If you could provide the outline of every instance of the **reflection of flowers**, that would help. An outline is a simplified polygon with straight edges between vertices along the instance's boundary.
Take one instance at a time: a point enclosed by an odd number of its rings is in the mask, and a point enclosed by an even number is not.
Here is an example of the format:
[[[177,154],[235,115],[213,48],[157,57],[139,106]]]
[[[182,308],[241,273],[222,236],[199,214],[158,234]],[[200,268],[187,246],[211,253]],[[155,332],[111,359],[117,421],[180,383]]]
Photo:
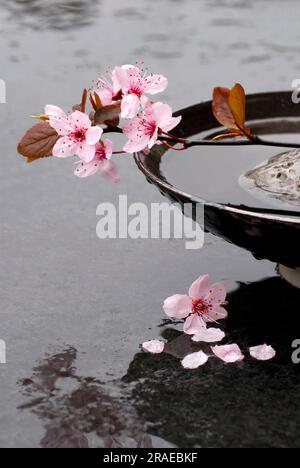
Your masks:
[[[103,384],[94,378],[78,376],[74,366],[77,355],[75,348],[69,348],[62,352],[48,357],[40,362],[33,370],[33,375],[21,382],[24,394],[29,398],[19,409],[29,409],[39,416],[45,425],[46,433],[39,444],[45,448],[79,448],[115,446],[134,447],[151,447],[151,441],[141,426],[135,413],[131,406],[124,407],[124,402],[112,397],[107,392]],[[92,438],[88,437],[90,433],[94,434]]]

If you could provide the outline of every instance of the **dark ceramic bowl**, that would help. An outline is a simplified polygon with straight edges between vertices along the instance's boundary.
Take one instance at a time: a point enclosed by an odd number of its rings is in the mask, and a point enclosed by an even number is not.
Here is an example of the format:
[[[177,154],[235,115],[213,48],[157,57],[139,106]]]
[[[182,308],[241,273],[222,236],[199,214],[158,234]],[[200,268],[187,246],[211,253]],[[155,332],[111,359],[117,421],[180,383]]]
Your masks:
[[[258,259],[266,259],[286,266],[290,268],[300,268],[300,260],[299,238],[300,230],[300,212],[287,210],[250,207],[240,204],[228,204],[212,202],[201,195],[201,186],[199,196],[192,195],[171,184],[161,172],[161,161],[167,151],[162,151],[161,146],[155,146],[148,155],[141,153],[135,155],[135,160],[139,168],[144,174],[149,182],[157,186],[161,193],[169,198],[172,202],[187,203],[203,203],[205,207],[205,229],[210,232],[236,245],[248,250]],[[272,119],[286,121],[290,118],[299,117],[300,113],[300,107],[292,103],[291,92],[277,92],[251,95],[247,96],[247,113],[248,121],[263,122]],[[220,126],[212,114],[212,102],[206,102],[181,110],[177,114],[183,116],[182,122],[176,130],[178,136],[187,138],[200,133],[209,131],[213,133],[220,130]],[[206,147],[199,147],[199,153],[205,152]]]

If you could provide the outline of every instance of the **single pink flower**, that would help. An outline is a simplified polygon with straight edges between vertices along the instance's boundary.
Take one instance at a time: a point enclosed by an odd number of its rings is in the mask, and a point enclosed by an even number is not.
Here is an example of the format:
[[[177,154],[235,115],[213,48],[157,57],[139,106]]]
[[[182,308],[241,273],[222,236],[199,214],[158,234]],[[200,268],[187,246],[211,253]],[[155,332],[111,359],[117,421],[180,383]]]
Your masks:
[[[175,295],[166,299],[163,306],[165,312],[169,317],[181,319],[185,319],[184,330],[185,334],[195,335],[204,328],[206,328],[206,323],[218,321],[227,317],[227,311],[222,307],[225,303],[227,293],[225,286],[219,283],[212,285],[209,275],[205,275],[200,277],[191,285],[188,295]]]
[[[145,112],[143,116],[134,118],[125,125],[123,132],[128,137],[128,141],[124,147],[124,151],[131,153],[142,151],[146,148],[150,149],[157,143],[159,135],[163,132],[168,132],[177,126],[181,120],[181,116],[176,118],[172,117],[172,110],[169,105],[158,102],[145,108]]]
[[[258,360],[265,361],[273,359],[276,355],[276,351],[270,346],[266,344],[258,346],[254,347],[253,347],[249,349],[250,353],[250,355],[254,358]]]
[[[168,80],[162,75],[152,74],[148,75],[144,71],[137,67],[132,65],[123,65],[125,66],[115,68],[114,73],[114,87],[120,89],[124,95],[121,106],[121,117],[131,119],[137,116],[141,106],[141,97],[145,94],[155,95],[165,90],[168,84]]]
[[[110,76],[110,81],[102,76],[98,81],[96,91],[100,98],[103,106],[107,106],[110,105],[115,104],[121,101],[123,97],[123,93],[115,77],[115,69]]]
[[[208,359],[208,357],[204,352],[200,351],[187,355],[182,361],[182,366],[187,369],[196,369],[200,367],[207,363]]]
[[[145,342],[142,345],[143,350],[152,354],[161,354],[164,350],[165,344],[163,341],[157,340],[153,340]]]
[[[213,352],[216,356],[222,360],[227,363],[231,363],[240,362],[244,360],[244,356],[241,351],[238,345],[236,344],[232,344],[230,345],[216,346],[211,348]]]
[[[120,181],[118,170],[116,165],[111,159],[113,152],[113,145],[111,141],[107,139],[104,144],[101,140],[101,142],[97,144],[95,154],[93,160],[89,162],[79,161],[76,169],[74,173],[77,176],[82,178],[90,176],[98,172],[106,179],[112,182],[116,183]]]
[[[76,111],[69,115],[66,115],[63,110],[56,106],[47,105],[45,108],[45,115],[49,116],[49,123],[61,137],[56,143],[53,149],[53,156],[63,158],[77,155],[85,162],[89,162],[95,157],[96,147],[100,139],[103,131],[100,127],[92,126],[89,116],[81,112]]]
[[[220,329],[218,328],[202,328],[193,336],[192,341],[196,342],[215,343],[222,341],[225,337],[225,333]]]

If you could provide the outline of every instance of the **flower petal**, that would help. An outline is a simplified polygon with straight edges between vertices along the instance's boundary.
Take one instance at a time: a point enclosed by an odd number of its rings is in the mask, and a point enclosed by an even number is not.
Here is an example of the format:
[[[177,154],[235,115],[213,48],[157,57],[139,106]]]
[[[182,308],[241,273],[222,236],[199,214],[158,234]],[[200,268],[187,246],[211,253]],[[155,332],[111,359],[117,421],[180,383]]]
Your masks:
[[[74,130],[74,129],[71,122],[68,117],[64,116],[52,117],[50,115],[49,122],[50,126],[55,129],[58,134],[62,136],[65,136],[71,134]]]
[[[76,155],[81,159],[87,163],[92,161],[94,159],[96,150],[96,146],[94,145],[90,145],[85,142],[79,144],[77,144],[76,153]]]
[[[227,293],[226,289],[224,285],[220,283],[217,283],[212,285],[206,297],[206,301],[212,305],[219,304],[219,305],[224,303],[226,299]]]
[[[266,344],[258,346],[249,349],[250,353],[250,354],[253,358],[258,360],[265,361],[273,359],[276,355],[276,351],[270,346]]]
[[[91,126],[91,121],[88,115],[79,111],[74,111],[69,117],[72,123],[75,128],[89,129]]]
[[[158,127],[163,128],[170,123],[170,121],[172,118],[172,108],[167,104],[161,102],[157,102],[152,105],[152,115],[153,119],[157,124]]]
[[[148,148],[150,149],[157,143],[158,137],[158,128],[155,129],[157,130],[155,130],[153,135],[150,139],[148,144]]]
[[[216,356],[222,360],[227,363],[232,363],[239,362],[244,360],[244,356],[241,351],[238,345],[236,344],[232,344],[230,345],[216,346],[211,348],[213,352]]]
[[[198,278],[191,286],[189,290],[189,296],[194,299],[198,299],[202,298],[206,296],[211,286],[211,281],[209,275],[203,275]]]
[[[58,140],[54,146],[53,150],[52,152],[54,157],[64,158],[74,156],[76,153],[77,145],[73,140],[66,136],[63,137],[58,139]]]
[[[77,177],[83,178],[88,177],[95,174],[95,173],[99,171],[100,162],[96,162],[92,161],[88,163],[83,162],[79,162],[74,173]]]
[[[186,320],[183,327],[184,333],[188,334],[189,335],[194,335],[198,333],[202,328],[206,328],[206,325],[204,321],[201,317],[196,314],[191,314]]]
[[[112,160],[104,160],[99,162],[99,170],[102,176],[107,180],[114,183],[118,183],[120,180],[120,178],[117,166]]]
[[[138,152],[144,150],[148,145],[150,138],[150,136],[142,132],[141,119],[139,118],[135,118],[130,121],[124,126],[123,133],[128,137],[128,141],[124,146],[124,151],[130,153]]]
[[[120,88],[123,92],[127,92],[130,88],[130,81],[129,77],[130,73],[129,71],[131,68],[134,72],[135,69],[138,70],[137,68],[131,65],[124,65],[126,66],[119,67],[115,67],[115,68],[112,73],[113,84],[114,92],[117,92]]]
[[[65,113],[60,107],[53,105],[46,105],[44,114],[50,117],[67,117]]]
[[[141,138],[140,141],[136,141],[130,140],[125,144],[123,150],[127,153],[136,153],[142,151],[148,147],[149,140],[150,139],[145,136],[146,137]]]
[[[164,311],[166,315],[172,318],[177,318],[182,319],[187,317],[191,312],[192,302],[188,295],[178,295],[178,294],[170,297],[165,300],[163,306]]]
[[[143,95],[142,95],[140,99],[140,103],[143,111],[146,116],[152,115],[152,107],[153,105],[151,101],[147,96]]]
[[[99,89],[95,92],[99,95],[102,105],[104,106],[108,106],[114,103],[113,98],[114,93],[112,87],[110,91],[110,89]]]
[[[144,82],[144,92],[145,92],[151,95],[154,95],[159,93],[165,91],[168,85],[168,79],[162,75],[154,74],[152,74],[147,77]]]
[[[132,119],[136,117],[139,111],[140,107],[140,100],[138,96],[134,94],[130,94],[130,95],[124,97],[121,104],[121,117],[123,118]]]
[[[164,350],[165,344],[163,341],[157,340],[153,340],[145,342],[142,345],[143,350],[152,354],[161,354]]]
[[[200,351],[187,355],[182,361],[182,366],[187,369],[196,369],[200,367],[207,363],[208,359],[208,357],[204,352]]]
[[[225,319],[228,317],[228,312],[223,307],[219,306],[215,306],[211,308],[206,316],[206,320],[209,322],[214,322]]]
[[[225,334],[221,329],[217,328],[204,328],[199,331],[198,331],[196,335],[193,336],[192,341],[197,342],[214,343],[219,342],[223,340],[225,336]]]
[[[99,141],[103,132],[102,128],[98,127],[91,127],[86,131],[85,138],[88,145],[96,145]]]
[[[183,117],[180,116],[176,117],[172,117],[169,122],[168,124],[164,125],[162,129],[166,132],[173,130],[176,126],[177,127],[180,122],[181,122],[182,118]]]

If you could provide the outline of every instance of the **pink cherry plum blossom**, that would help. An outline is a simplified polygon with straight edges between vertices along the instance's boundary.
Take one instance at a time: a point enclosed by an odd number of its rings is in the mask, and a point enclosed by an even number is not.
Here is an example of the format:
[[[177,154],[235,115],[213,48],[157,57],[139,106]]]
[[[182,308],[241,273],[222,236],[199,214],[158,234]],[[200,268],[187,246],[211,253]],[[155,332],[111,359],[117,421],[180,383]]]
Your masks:
[[[188,355],[182,360],[182,366],[187,369],[196,369],[201,366],[202,366],[207,363],[208,359],[208,357],[203,351],[199,351]]]
[[[106,179],[112,182],[116,183],[120,180],[117,167],[115,163],[111,159],[113,151],[113,145],[111,141],[107,139],[105,142],[101,142],[97,144],[95,154],[93,160],[89,162],[79,161],[78,165],[74,173],[77,176],[82,178],[90,176],[98,172]]]
[[[128,140],[124,147],[124,151],[130,153],[142,151],[146,148],[151,149],[158,140],[158,136],[164,132],[168,132],[177,126],[181,120],[181,117],[173,117],[171,108],[169,105],[158,102],[150,106],[149,103],[145,106],[145,111],[143,116],[132,119],[125,126],[123,132],[128,138]]]
[[[276,355],[276,351],[270,346],[266,344],[258,346],[256,346],[249,349],[250,355],[254,358],[258,360],[265,361],[273,359]]]
[[[216,356],[222,360],[227,363],[231,363],[240,362],[244,360],[244,356],[241,351],[238,345],[236,344],[232,344],[230,345],[216,346],[211,348],[213,352]]]
[[[175,295],[166,299],[163,306],[165,313],[172,318],[185,319],[184,330],[185,334],[195,335],[206,327],[206,323],[214,322],[226,318],[228,314],[224,307],[227,293],[224,285],[220,283],[212,284],[209,275],[205,275],[199,277],[190,287],[188,295]]]
[[[100,127],[93,126],[89,116],[81,112],[76,111],[69,115],[66,115],[63,110],[56,106],[47,105],[45,108],[45,113],[49,118],[49,123],[61,137],[56,143],[53,149],[53,156],[63,158],[73,156],[79,156],[83,161],[88,162],[92,161],[95,155],[97,145],[102,135],[103,131]]]
[[[119,84],[115,76],[116,72],[114,69],[110,76],[110,80],[103,77],[99,78],[97,85],[96,91],[100,98],[103,106],[111,105],[121,101],[123,97],[123,93]]]
[[[124,95],[121,105],[121,117],[131,119],[136,117],[139,112],[141,105],[141,97],[145,94],[154,95],[164,91],[168,84],[168,80],[162,75],[152,74],[148,75],[146,72],[135,66],[131,65],[126,65],[115,68],[113,74],[115,92],[119,87]]]

